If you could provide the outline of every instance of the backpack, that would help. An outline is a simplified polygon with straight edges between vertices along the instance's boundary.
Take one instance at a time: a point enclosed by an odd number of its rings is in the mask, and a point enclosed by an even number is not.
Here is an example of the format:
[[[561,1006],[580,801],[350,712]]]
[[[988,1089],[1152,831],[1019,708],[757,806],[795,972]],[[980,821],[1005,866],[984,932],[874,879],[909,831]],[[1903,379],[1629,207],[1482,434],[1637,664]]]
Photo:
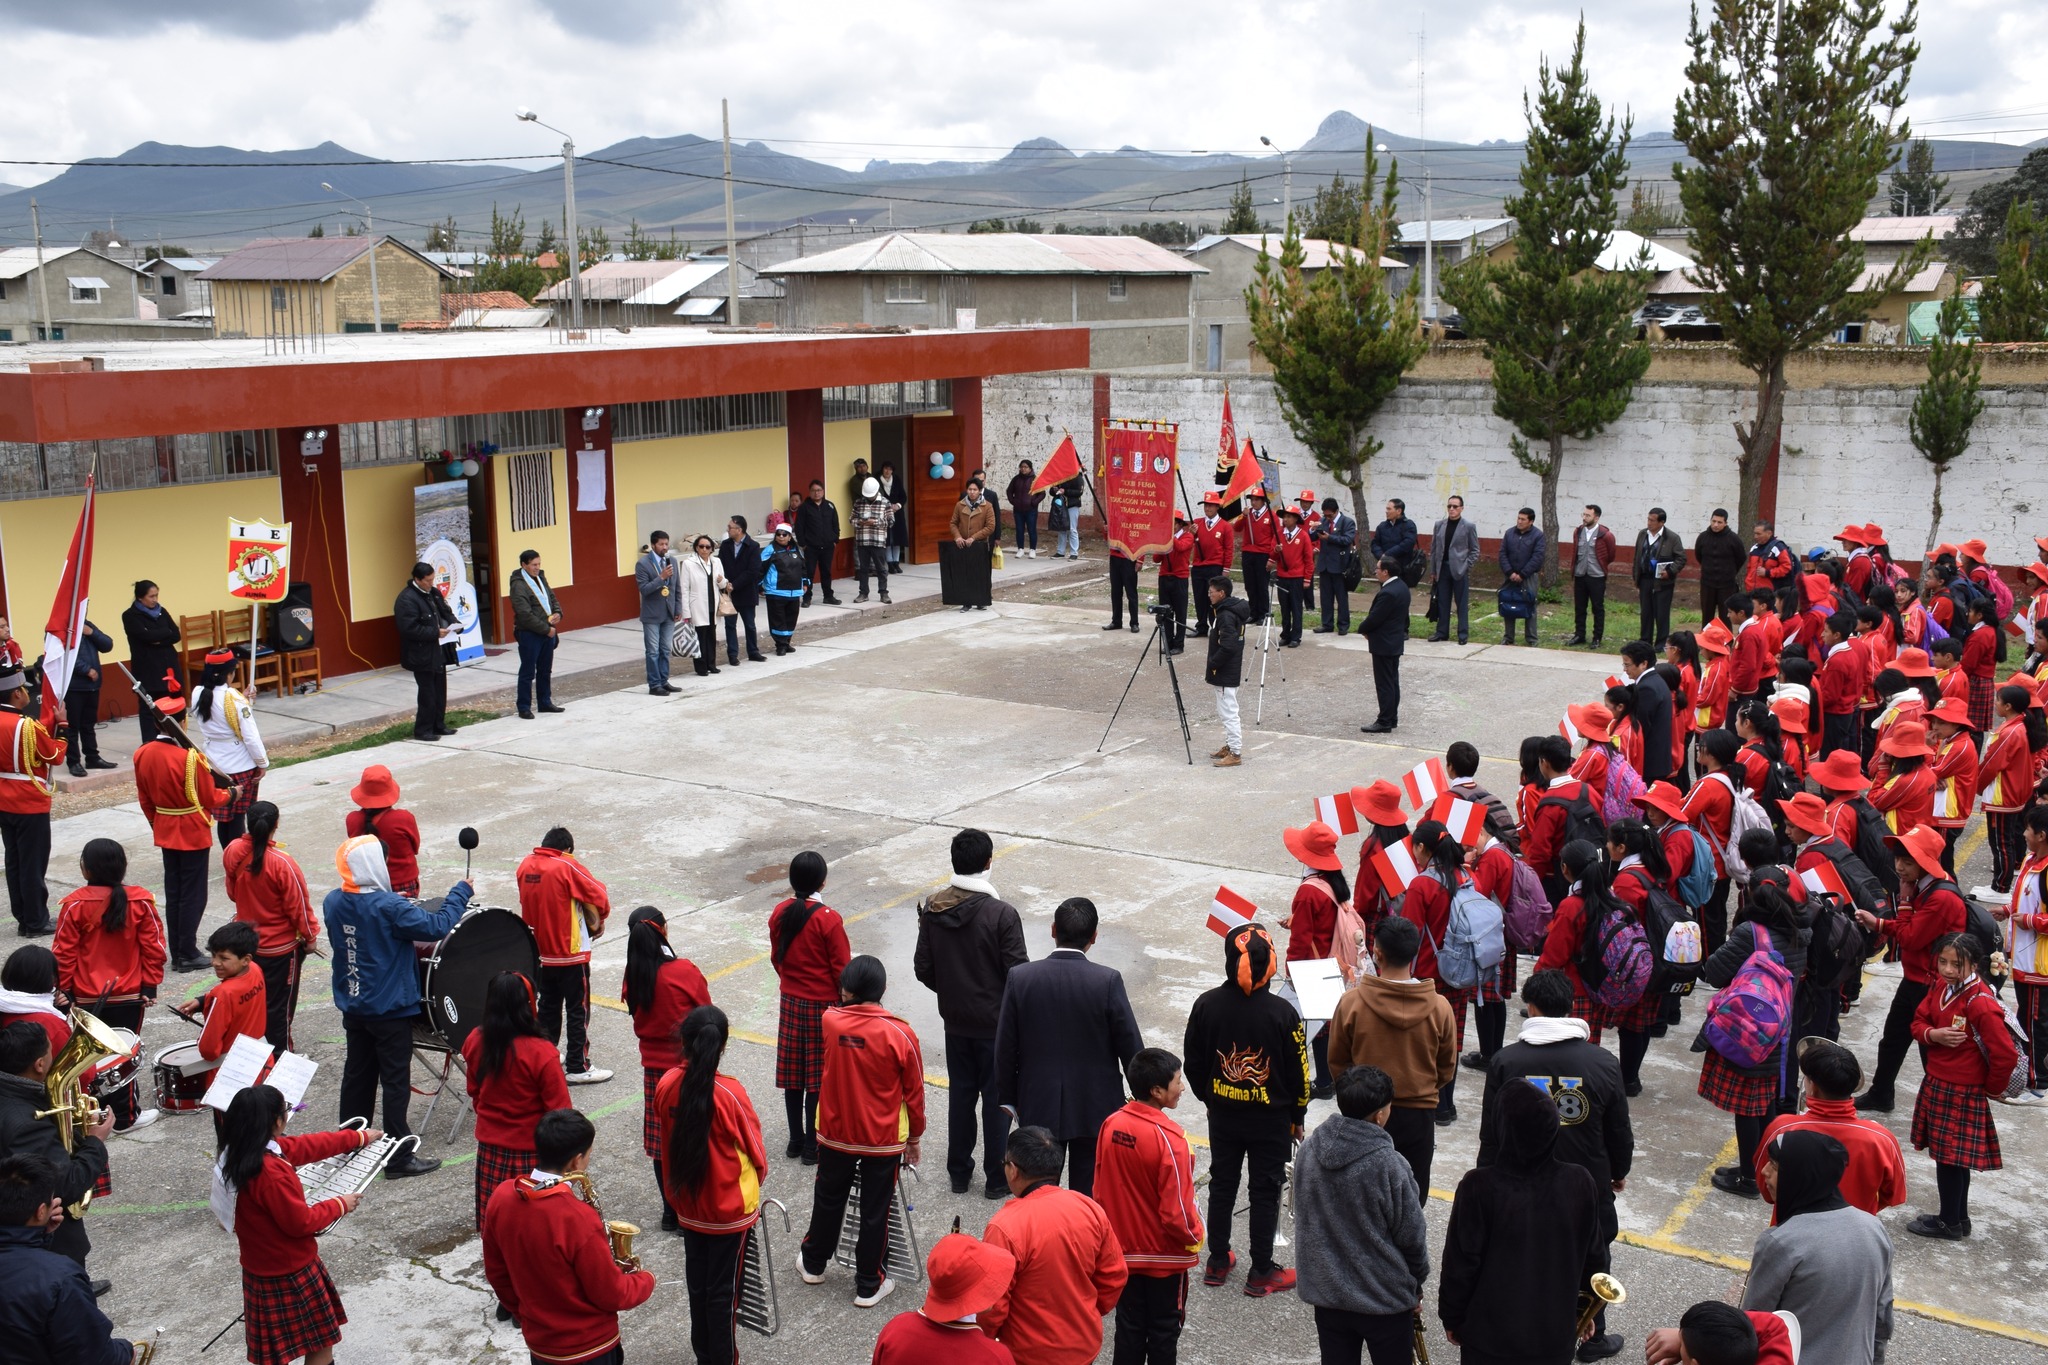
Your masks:
[[[1858,819],[1853,853],[1895,903],[1900,889],[1893,859],[1885,840],[1890,831],[1882,814],[1861,794],[1847,801]]]
[[[1807,969],[1807,980],[1822,993],[1835,991],[1844,986],[1859,973],[1872,945],[1845,906],[1834,895],[1815,895],[1809,891],[1809,900],[1815,907]]]
[[[1360,975],[1363,962],[1369,955],[1369,938],[1362,919],[1353,901],[1347,900],[1338,905],[1335,915],[1332,952],[1339,964],[1347,987],[1355,983]]]
[[[1543,796],[1537,804],[1539,810],[1545,807],[1560,808],[1564,811],[1564,829],[1558,846],[1560,850],[1568,843],[1579,840],[1600,844],[1606,842],[1606,823],[1599,810],[1594,807],[1582,783],[1576,796]]]
[[[1645,936],[1653,957],[1652,990],[1658,993],[1677,992],[1697,979],[1704,956],[1701,930],[1693,911],[1669,893],[1651,877],[1647,869],[1631,868],[1631,872],[1640,872],[1639,883],[1647,893],[1642,913]]]
[[[1639,1003],[1650,988],[1655,964],[1644,927],[1626,905],[1616,903],[1607,912],[1593,933],[1585,936],[1579,965],[1581,978],[1599,1004],[1615,1010],[1627,1009]]]
[[[1923,647],[1931,651],[1933,645],[1951,638],[1950,634],[1930,612],[1926,616],[1926,631]]]
[[[1790,764],[1784,761],[1782,751],[1776,756],[1772,755],[1760,740],[1744,747],[1765,760],[1767,769],[1765,781],[1761,789],[1752,793],[1776,823],[1782,823],[1780,812],[1781,804],[1803,789],[1803,785]]]
[[[1448,888],[1451,900],[1443,942],[1431,941],[1436,955],[1438,979],[1455,990],[1479,988],[1484,999],[1483,982],[1498,969],[1505,955],[1504,916],[1500,906],[1468,883]]]
[[[1988,594],[1994,601],[2000,621],[2011,618],[2014,600],[2011,588],[1999,574],[1987,567],[1984,571],[1989,584]],[[1978,587],[1979,592],[1985,592],[1984,588]]]
[[[1716,880],[1716,862],[1711,844],[1704,834],[1690,826],[1685,826],[1692,839],[1692,855],[1689,869],[1677,882],[1678,898],[1688,906],[1696,908],[1704,905],[1712,897]]]
[[[1764,1065],[1784,1043],[1792,1023],[1794,980],[1763,926],[1752,923],[1756,946],[1729,984],[1716,993],[1709,1004],[1701,1034],[1708,1047],[1738,1071],[1753,1072]]]
[[[1504,935],[1507,943],[1520,951],[1535,953],[1542,949],[1554,911],[1543,889],[1540,876],[1518,856],[1513,863],[1513,872],[1504,912]]]
[[[1926,884],[1925,891],[1929,893],[1944,890],[1956,895],[1964,904],[1966,917],[1963,931],[1976,938],[1987,959],[1992,952],[2003,950],[2004,942],[2003,934],[1987,908],[1972,898],[1964,896],[1955,882],[1948,880],[1936,880]]]
[[[2012,1100],[2028,1088],[2030,1077],[2029,1054],[2029,1037],[2012,1007],[1994,993],[1992,997],[1999,1006],[2008,1035],[2014,1046],[2017,1061],[2009,1075],[1988,1074],[1985,1088],[1988,1098]],[[1990,1057],[1982,1039],[1973,1034],[1989,1069]]]
[[[1837,840],[1830,838],[1812,846],[1812,850],[1829,861],[1843,880],[1856,909],[1864,910],[1881,919],[1892,918],[1895,908],[1893,898],[1862,858]]]
[[[1641,810],[1634,803],[1634,798],[1645,793],[1647,788],[1642,778],[1631,763],[1617,751],[1610,754],[1601,813],[1603,820],[1608,824],[1625,819],[1640,818]]]
[[[1709,777],[1719,777],[1729,790],[1732,800],[1729,836],[1723,850],[1724,868],[1732,883],[1738,886],[1747,886],[1750,870],[1739,854],[1739,844],[1743,835],[1754,830],[1776,833],[1770,818],[1752,794],[1745,789],[1737,787],[1731,778],[1717,772]]]
[[[778,590],[786,592],[799,590],[807,574],[808,564],[803,551],[794,547],[773,552],[770,562],[775,570]]]

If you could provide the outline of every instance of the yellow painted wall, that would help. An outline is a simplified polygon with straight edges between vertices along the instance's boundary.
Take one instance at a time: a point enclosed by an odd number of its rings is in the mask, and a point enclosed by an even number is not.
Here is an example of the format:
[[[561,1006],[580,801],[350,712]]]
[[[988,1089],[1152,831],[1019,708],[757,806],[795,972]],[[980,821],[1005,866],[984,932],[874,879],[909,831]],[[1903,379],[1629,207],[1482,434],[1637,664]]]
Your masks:
[[[129,657],[119,615],[132,603],[132,582],[145,577],[158,582],[166,610],[175,615],[196,615],[237,605],[227,590],[226,533],[230,520],[282,521],[280,485],[276,478],[250,479],[104,493],[97,497],[89,617],[116,642],[113,660]],[[28,658],[36,659],[82,499],[71,495],[0,503],[0,557],[4,557],[8,616]],[[301,576],[296,562],[291,576]]]
[[[496,585],[498,595],[508,595],[513,576],[519,569],[519,555],[530,548],[542,555],[542,566],[551,587],[560,588],[573,584],[569,520],[570,506],[567,476],[567,455],[562,449],[551,453],[556,520],[550,527],[514,532],[511,521],[510,485],[501,461],[493,510],[500,553],[503,560],[502,582]]]
[[[389,617],[398,591],[405,586],[410,568],[415,561],[413,489],[423,481],[423,468],[415,463],[343,470],[342,481],[352,621],[365,621]]]
[[[824,479],[827,497],[839,506],[842,535],[848,539],[852,536],[852,509],[849,485],[854,459],[864,459],[873,462],[871,423],[865,419],[825,424]]]
[[[639,553],[635,508],[639,504],[766,487],[774,489],[777,506],[787,498],[788,450],[784,428],[621,443],[613,447],[613,495],[619,574],[631,575]],[[837,424],[827,427],[828,462],[835,428],[861,426],[862,449],[845,456],[841,474],[842,483],[855,453],[866,454],[866,422]],[[699,528],[715,535],[722,533],[722,526]]]

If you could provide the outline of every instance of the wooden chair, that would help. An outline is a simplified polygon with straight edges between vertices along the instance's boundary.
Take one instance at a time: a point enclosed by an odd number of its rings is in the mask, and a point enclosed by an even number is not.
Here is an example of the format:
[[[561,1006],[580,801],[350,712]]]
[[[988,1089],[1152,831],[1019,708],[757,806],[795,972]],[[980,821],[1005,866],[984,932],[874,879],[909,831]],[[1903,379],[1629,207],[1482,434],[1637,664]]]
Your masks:
[[[252,696],[254,685],[250,667],[256,647],[254,636],[254,612],[252,608],[236,608],[224,609],[216,613],[220,647],[241,650],[244,656],[239,663],[231,683]]]
[[[203,665],[204,655],[221,643],[223,630],[222,613],[215,611],[200,615],[182,615],[178,618],[183,667],[188,679],[196,679]]]
[[[311,682],[316,692],[322,685],[320,661],[317,649],[306,649],[283,653],[283,695],[289,696],[296,693],[301,683]]]
[[[285,655],[273,650],[267,650],[260,654],[253,655],[246,663],[247,681],[246,694],[253,699],[266,687],[272,688],[280,698],[288,695],[285,679]]]

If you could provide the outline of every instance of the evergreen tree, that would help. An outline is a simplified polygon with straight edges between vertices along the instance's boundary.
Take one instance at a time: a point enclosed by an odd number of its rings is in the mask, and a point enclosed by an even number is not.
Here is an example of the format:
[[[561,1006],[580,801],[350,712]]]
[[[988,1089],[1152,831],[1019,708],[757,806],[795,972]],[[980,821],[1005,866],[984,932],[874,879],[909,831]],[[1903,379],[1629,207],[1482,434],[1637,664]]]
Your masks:
[[[490,235],[490,254],[495,260],[508,261],[523,257],[525,253],[525,223],[521,206],[516,205],[511,214],[502,214],[493,202]]]
[[[1661,230],[1683,226],[1683,217],[1678,207],[1670,201],[1662,185],[1648,185],[1638,182],[1632,186],[1630,207],[1621,227],[1644,236],[1650,236]]]
[[[1479,254],[1444,278],[1443,295],[1462,315],[1468,333],[1484,342],[1493,368],[1496,414],[1516,427],[1509,446],[1517,461],[1541,480],[1540,514],[1551,545],[1543,576],[1546,585],[1557,580],[1560,531],[1557,501],[1566,437],[1586,441],[1622,415],[1650,361],[1649,345],[1635,341],[1633,315],[1645,300],[1650,277],[1645,261],[1611,273],[1594,267],[1616,228],[1616,192],[1627,182],[1630,123],[1603,116],[1601,102],[1587,87],[1582,19],[1569,66],[1555,75],[1546,59],[1541,63],[1535,104],[1525,96],[1527,135],[1518,194],[1505,200],[1502,212],[1519,225],[1514,257],[1498,265]]]
[[[1352,243],[1357,237],[1360,219],[1370,188],[1369,184],[1349,185],[1338,171],[1327,186],[1318,187],[1313,200],[1302,217],[1302,235],[1305,239]]]
[[[1740,525],[1748,528],[1760,514],[1762,484],[1782,430],[1787,358],[1868,315],[1876,303],[1924,266],[1931,254],[1931,239],[1915,245],[1866,291],[1855,288],[1866,264],[1862,247],[1847,238],[1879,191],[1879,179],[1910,132],[1901,112],[1916,46],[1917,0],[1907,0],[1887,28],[1885,0],[1713,0],[1707,23],[1693,10],[1686,88],[1677,101],[1673,132],[1694,160],[1673,164],[1696,261],[1690,272],[1706,290],[1702,306],[1740,362],[1756,375],[1754,415],[1737,425]]]
[[[1978,338],[1990,342],[2038,342],[2048,337],[2048,283],[2037,248],[2041,245],[2043,225],[2030,200],[2016,199],[2009,205],[2005,234],[1998,251],[1996,273],[1985,281],[1979,303]]]
[[[2029,201],[2039,210],[2048,210],[2048,147],[2041,147],[2029,152],[2009,177],[1976,188],[1969,195],[1955,230],[1943,242],[1947,258],[1965,273],[1978,274],[1994,271],[2010,208],[2015,201]]]
[[[1907,148],[1903,169],[1892,172],[1889,191],[1890,211],[1893,216],[1925,216],[1938,214],[1951,202],[1947,177],[1935,173],[1932,146],[1926,139],[1916,139]]]
[[[310,238],[323,238],[325,235],[324,224],[316,222],[306,236]]]
[[[1961,335],[1969,320],[1968,308],[1959,293],[1944,300],[1939,314],[1938,329],[1929,349],[1929,374],[1916,396],[1909,418],[1909,434],[1914,445],[1933,466],[1935,473],[1931,521],[1925,549],[1929,560],[1938,541],[1942,511],[1942,479],[1949,464],[1967,449],[1974,421],[1985,406],[1978,393],[1982,364],[1973,344]]]
[[[608,258],[612,250],[612,244],[607,232],[600,225],[579,230],[578,264],[580,269],[585,269]]]
[[[1334,253],[1331,267],[1304,277],[1301,229],[1290,222],[1277,260],[1262,253],[1246,301],[1255,345],[1272,366],[1282,416],[1321,468],[1349,489],[1359,524],[1370,525],[1365,506],[1365,466],[1383,446],[1369,431],[1371,420],[1428,347],[1420,327],[1418,298],[1412,287],[1396,297],[1389,294],[1380,261],[1393,236],[1398,186],[1396,166],[1390,165],[1380,193],[1355,223],[1355,246]],[[1377,175],[1377,161],[1368,135],[1364,183],[1370,187]]]
[[[532,254],[537,257],[557,250],[559,245],[551,220],[544,219],[535,241]]]
[[[643,261],[653,259],[656,253],[656,243],[639,225],[636,218],[632,218],[621,250],[629,261]]]
[[[441,223],[429,226],[424,249],[428,251],[451,252],[457,249],[459,229],[455,219],[452,214]]]
[[[1247,234],[1260,232],[1260,225],[1252,191],[1245,173],[1241,172],[1240,185],[1232,192],[1227,215],[1220,231],[1225,234]]]

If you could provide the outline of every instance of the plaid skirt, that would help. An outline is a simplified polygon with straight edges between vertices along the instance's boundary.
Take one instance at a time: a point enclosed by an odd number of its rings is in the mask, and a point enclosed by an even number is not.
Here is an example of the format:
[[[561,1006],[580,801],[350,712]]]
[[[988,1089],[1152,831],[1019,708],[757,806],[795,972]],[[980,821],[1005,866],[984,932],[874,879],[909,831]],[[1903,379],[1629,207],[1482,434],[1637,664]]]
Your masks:
[[[1451,988],[1439,979],[1430,979],[1437,993],[1450,1003],[1456,1025],[1457,1047],[1462,1053],[1465,1040],[1468,1007],[1477,998],[1477,988]]]
[[[828,1002],[803,999],[781,994],[776,1053],[775,1086],[782,1090],[818,1091],[821,1087],[824,1062],[823,1013],[830,1007]]]
[[[341,1326],[347,1321],[340,1296],[323,1262],[316,1256],[304,1269],[283,1276],[262,1276],[243,1270],[246,1358],[254,1365],[285,1365],[342,1339]]]
[[[478,1231],[482,1230],[487,1202],[498,1186],[506,1181],[528,1175],[536,1167],[537,1157],[534,1151],[513,1149],[479,1141],[475,1163],[475,1220]]]
[[[1979,1089],[1959,1086],[1931,1077],[1923,1077],[1912,1117],[1910,1136],[1914,1149],[1927,1151],[1936,1163],[1974,1170],[1997,1170],[2002,1168],[2001,1150],[1987,1098]]]
[[[213,819],[225,821],[244,815],[258,798],[261,775],[260,770],[250,770],[246,772],[228,775],[229,795],[226,801],[212,810]]]
[[[1513,999],[1519,987],[1519,955],[1510,947],[1504,956],[1498,971],[1497,989],[1490,994],[1490,998],[1504,1001]]]
[[[1989,734],[1995,727],[1995,696],[1998,685],[1996,677],[1982,677],[1971,675],[1966,677],[1968,712],[1972,727],[1982,734]]]
[[[1597,1028],[1610,1028],[1630,1032],[1648,1032],[1658,1021],[1666,994],[1647,991],[1635,1004],[1624,1007],[1607,1006],[1594,999],[1588,999],[1594,1013],[1586,1016],[1577,1016],[1575,999],[1575,1016],[1590,1018]]]
[[[1705,1055],[1697,1093],[1716,1107],[1735,1116],[1760,1117],[1772,1113],[1778,1092],[1779,1078],[1776,1068],[1761,1076],[1744,1075],[1710,1048]]]
[[[660,1127],[654,1099],[656,1087],[669,1068],[653,1068],[643,1066],[643,1153],[659,1164],[663,1160]]]

